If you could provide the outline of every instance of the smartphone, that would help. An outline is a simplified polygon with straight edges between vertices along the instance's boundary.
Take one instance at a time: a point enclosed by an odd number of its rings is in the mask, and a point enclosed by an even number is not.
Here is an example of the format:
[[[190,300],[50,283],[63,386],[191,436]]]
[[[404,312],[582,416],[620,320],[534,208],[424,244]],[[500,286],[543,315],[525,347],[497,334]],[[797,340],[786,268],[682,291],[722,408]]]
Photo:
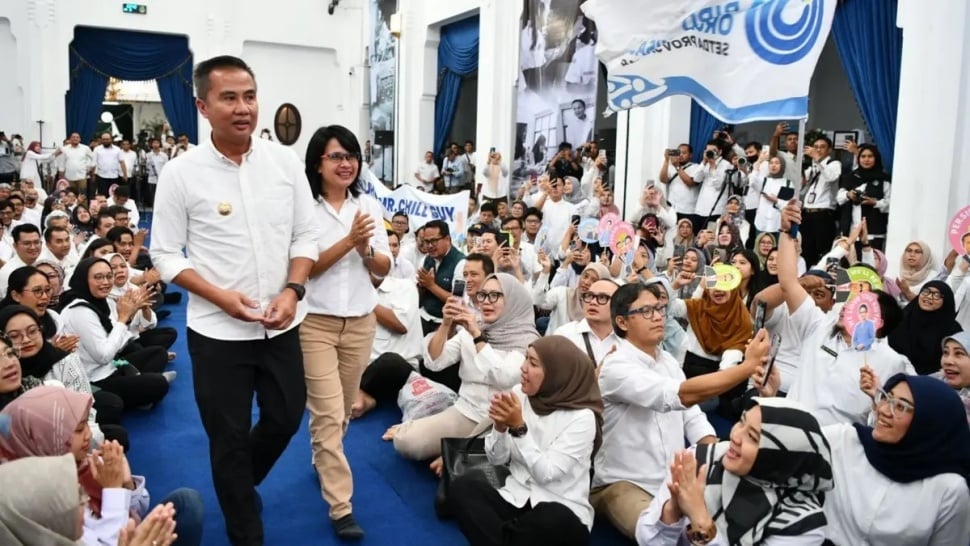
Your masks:
[[[674,157],[679,156],[680,153],[678,149],[667,149],[665,154],[669,157]]]
[[[789,201],[794,198],[795,192],[794,188],[790,186],[786,186],[779,189],[778,195],[778,199],[784,201]],[[796,238],[798,237],[799,224],[791,223],[790,233],[791,237]]]
[[[499,247],[511,247],[511,233],[504,231],[500,231],[496,236],[496,240]]]
[[[839,258],[831,257],[830,257],[826,259],[826,271],[827,271],[831,268],[838,265],[839,261],[840,261]]]
[[[684,256],[687,249],[687,247],[680,245],[675,245],[674,253],[673,254],[673,258],[678,259],[683,259]]]
[[[768,363],[765,370],[765,382],[767,382],[771,375],[782,340],[780,334],[776,334],[772,337]]]
[[[970,263],[970,255],[966,254],[962,256],[963,259],[969,263]]]
[[[767,303],[763,301],[760,301],[757,303],[755,315],[753,323],[753,329],[752,338],[764,327],[766,313]]]
[[[598,157],[604,160],[606,160],[607,156],[606,150],[600,149],[598,153]]]
[[[572,215],[571,218],[571,224],[577,227],[580,223],[581,218],[580,215]]]
[[[458,279],[453,281],[452,295],[459,298],[463,298],[466,290],[466,281]]]

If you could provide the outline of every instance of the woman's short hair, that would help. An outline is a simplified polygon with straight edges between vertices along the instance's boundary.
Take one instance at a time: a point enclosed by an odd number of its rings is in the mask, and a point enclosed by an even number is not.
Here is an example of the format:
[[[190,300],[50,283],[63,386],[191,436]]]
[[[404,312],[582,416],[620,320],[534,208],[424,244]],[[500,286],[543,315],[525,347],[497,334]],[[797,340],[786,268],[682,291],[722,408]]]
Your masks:
[[[327,145],[332,139],[336,139],[339,145],[349,153],[357,158],[357,178],[348,189],[354,197],[360,196],[362,185],[361,180],[362,152],[359,142],[354,134],[348,128],[338,125],[331,125],[317,129],[308,143],[305,159],[305,173],[314,199],[318,199],[323,191],[323,179],[319,169]]]

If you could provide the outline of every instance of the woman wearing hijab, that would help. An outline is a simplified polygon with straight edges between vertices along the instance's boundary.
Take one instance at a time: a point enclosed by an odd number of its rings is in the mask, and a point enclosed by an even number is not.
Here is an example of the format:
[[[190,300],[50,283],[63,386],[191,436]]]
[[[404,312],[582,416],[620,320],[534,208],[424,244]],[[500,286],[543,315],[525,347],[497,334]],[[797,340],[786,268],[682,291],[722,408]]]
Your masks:
[[[128,326],[143,307],[151,304],[146,294],[124,296],[116,304],[108,299],[114,278],[109,263],[101,258],[88,258],[79,263],[70,282],[70,288],[62,297],[63,308],[62,313],[65,331],[78,335],[80,339],[77,353],[93,385],[122,397],[126,409],[149,406],[161,400],[167,393],[170,380],[174,378],[174,372],[161,373],[168,360],[165,349],[152,347],[119,357],[134,336]]]
[[[20,175],[20,181],[32,180],[37,188],[43,188],[43,178],[40,172],[40,164],[48,162],[62,153],[60,148],[52,152],[46,153],[42,153],[41,143],[38,141],[32,141],[28,146],[26,150],[21,164]]]
[[[669,309],[675,316],[687,319],[686,352],[683,364],[684,374],[688,379],[730,367],[743,361],[745,346],[752,336],[753,322],[749,311],[737,290],[727,291],[709,289],[704,291],[702,297],[688,300],[675,300]],[[742,383],[720,396],[719,410],[725,417],[737,418],[741,409],[735,407],[734,400],[743,395],[747,383]],[[675,291],[683,280],[679,279],[673,285]]]
[[[96,224],[96,220],[92,215],[88,207],[84,204],[78,203],[71,212],[71,225],[78,231],[86,234],[89,236],[94,232],[97,226]]]
[[[83,516],[85,544],[116,544],[121,530],[128,525],[129,516],[141,520],[147,515],[150,501],[145,478],[131,473],[121,447],[115,442],[106,442],[99,451],[89,455],[90,432],[88,418],[92,403],[91,396],[55,386],[42,386],[31,390],[10,404],[1,412],[10,419],[9,435],[0,435],[0,464],[31,457],[72,455],[76,465],[77,483],[88,497]],[[203,509],[201,497],[196,491],[184,488],[173,491],[161,502],[174,504],[178,539],[174,544],[195,546],[201,543]]]
[[[42,381],[37,378],[23,374],[13,343],[6,337],[0,335],[0,410],[14,400],[31,389],[42,385]]]
[[[771,233],[762,233],[757,236],[754,250],[760,261],[762,266],[764,266],[768,255],[772,250],[777,248],[777,237]]]
[[[446,304],[442,324],[434,333],[426,338],[424,346],[424,364],[430,371],[439,371],[458,364],[461,383],[456,403],[441,413],[391,427],[383,437],[387,440],[393,439],[395,450],[407,459],[422,460],[440,455],[440,438],[466,436],[474,431],[479,424],[487,421],[490,400],[495,393],[506,391],[516,384],[527,347],[539,337],[534,325],[535,321],[532,303],[527,290],[511,275],[500,273],[488,276],[476,295],[481,315],[480,325],[473,310],[464,306],[459,298],[450,298]]]
[[[521,367],[521,382],[508,393],[497,393],[492,398],[488,413],[495,426],[485,439],[485,451],[491,465],[509,464],[510,474],[503,487],[497,490],[483,480],[468,475],[455,479],[450,493],[459,527],[472,546],[515,544],[541,544],[553,546],[587,545],[595,513],[588,500],[592,459],[602,443],[603,405],[593,365],[588,356],[563,336],[550,336],[531,343]]]
[[[697,248],[691,247],[685,251],[679,265],[679,269],[675,269],[675,260],[671,260],[668,264],[666,275],[675,290],[670,296],[685,300],[695,297],[702,280],[704,269],[707,265],[706,253]],[[682,280],[679,284],[675,281]]]
[[[945,282],[934,280],[923,285],[917,298],[909,303],[903,310],[903,320],[888,336],[889,344],[895,351],[908,358],[918,373],[922,375],[930,374],[939,371],[942,353],[941,341],[946,337],[963,330],[955,318],[956,314],[953,292]]]
[[[824,511],[828,521],[826,536],[835,545],[882,544],[897,546],[962,545],[970,543],[970,491],[967,480],[970,473],[970,434],[963,405],[954,389],[935,378],[895,374],[880,388],[863,389],[873,398],[872,426],[840,424],[826,426],[822,430],[832,449],[833,475],[837,487],[825,498]]]
[[[545,331],[550,334],[562,325],[584,318],[581,301],[582,295],[589,291],[589,287],[595,282],[612,278],[608,268],[603,264],[596,262],[591,262],[580,269],[579,279],[575,286],[549,286],[547,266],[551,269],[551,263],[547,264],[548,257],[540,258],[543,268],[543,272],[535,284],[531,299],[539,309],[550,311],[549,323]]]
[[[30,491],[30,494],[10,494],[0,495],[0,544],[15,545],[42,544],[46,546],[77,546],[83,534],[83,526],[78,528],[79,516],[83,508],[77,485],[77,470],[73,459],[69,454],[58,457],[31,457],[0,465],[0,491]]]
[[[28,307],[17,305],[11,305],[0,309],[0,331],[18,348],[21,371],[22,375],[38,379],[46,383],[54,381],[72,391],[94,396],[94,409],[91,413],[91,426],[94,445],[100,445],[105,439],[118,441],[127,450],[129,444],[127,432],[120,424],[123,401],[116,395],[107,391],[100,391],[96,394],[92,393],[90,381],[76,353],[64,351],[51,344],[44,336],[39,317]]]
[[[891,176],[885,172],[880,152],[877,147],[871,144],[859,145],[858,160],[858,167],[850,174],[843,175],[840,181],[840,188],[837,194],[840,214],[840,224],[843,235],[849,234],[850,228],[865,220],[869,233],[869,237],[874,248],[882,251],[885,247],[885,240],[888,227],[888,214],[890,205],[891,185]]]
[[[967,415],[968,424],[970,424],[970,332],[964,331],[945,337],[941,343],[942,349],[941,370],[931,376],[942,380],[957,392],[960,397]]]
[[[780,211],[785,202],[779,202],[778,195],[783,187],[792,187],[792,183],[785,175],[785,162],[780,156],[774,156],[766,163],[762,162],[752,173],[749,178],[750,182],[749,192],[753,191],[760,195],[760,199],[755,216],[754,226],[758,233],[777,234],[780,228]]]
[[[916,298],[924,284],[938,277],[938,271],[929,245],[922,241],[912,241],[906,247],[900,261],[899,276],[895,282],[900,292],[899,304],[905,305]]]
[[[773,398],[752,398],[741,420],[731,430],[729,440],[711,444],[698,444],[694,451],[684,451],[674,456],[667,483],[638,521],[636,537],[639,546],[697,544],[778,546],[796,544],[821,545],[825,538],[826,518],[823,509],[824,494],[833,488],[832,454],[818,422],[809,412],[793,401]]]
[[[54,261],[46,259],[39,259],[31,265],[47,276],[50,285],[52,289],[49,299],[48,309],[59,310],[59,301],[64,285],[65,272],[62,266]]]
[[[662,295],[658,298],[659,303],[667,306],[667,314],[665,315],[664,334],[664,339],[662,343],[662,349],[672,355],[676,361],[682,363],[686,354],[686,333],[684,329],[676,319],[672,315],[671,309],[673,301],[670,296],[673,290],[668,280],[665,277],[659,276],[641,282],[645,285],[657,284],[662,287]]]

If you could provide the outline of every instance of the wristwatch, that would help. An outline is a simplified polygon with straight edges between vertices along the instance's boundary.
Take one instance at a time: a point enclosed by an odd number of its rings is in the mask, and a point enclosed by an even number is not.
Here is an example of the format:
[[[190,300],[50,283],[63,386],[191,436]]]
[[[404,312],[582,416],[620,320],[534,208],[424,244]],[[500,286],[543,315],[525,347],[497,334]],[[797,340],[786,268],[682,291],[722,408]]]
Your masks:
[[[692,546],[703,546],[708,544],[717,536],[717,529],[713,522],[706,528],[700,528],[696,527],[691,523],[686,530],[686,535],[688,540]]]
[[[305,287],[301,284],[297,283],[287,283],[284,288],[293,290],[297,297],[298,302],[304,299],[306,291]]]
[[[527,426],[524,422],[521,426],[517,427],[509,427],[508,431],[510,435],[517,438],[525,435],[529,431]]]
[[[477,345],[479,343],[487,343],[488,341],[486,336],[484,332],[481,333],[481,334],[476,337],[473,338],[473,343]]]

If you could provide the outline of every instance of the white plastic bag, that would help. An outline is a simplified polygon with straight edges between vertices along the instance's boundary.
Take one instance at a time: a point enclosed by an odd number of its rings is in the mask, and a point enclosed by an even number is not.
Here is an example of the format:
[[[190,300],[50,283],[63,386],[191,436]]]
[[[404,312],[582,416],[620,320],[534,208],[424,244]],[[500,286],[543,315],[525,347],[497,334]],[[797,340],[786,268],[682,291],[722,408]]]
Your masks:
[[[426,378],[415,372],[411,372],[406,383],[399,392],[397,401],[403,415],[403,421],[411,421],[439,413],[454,404],[457,399],[458,395],[446,386]]]

